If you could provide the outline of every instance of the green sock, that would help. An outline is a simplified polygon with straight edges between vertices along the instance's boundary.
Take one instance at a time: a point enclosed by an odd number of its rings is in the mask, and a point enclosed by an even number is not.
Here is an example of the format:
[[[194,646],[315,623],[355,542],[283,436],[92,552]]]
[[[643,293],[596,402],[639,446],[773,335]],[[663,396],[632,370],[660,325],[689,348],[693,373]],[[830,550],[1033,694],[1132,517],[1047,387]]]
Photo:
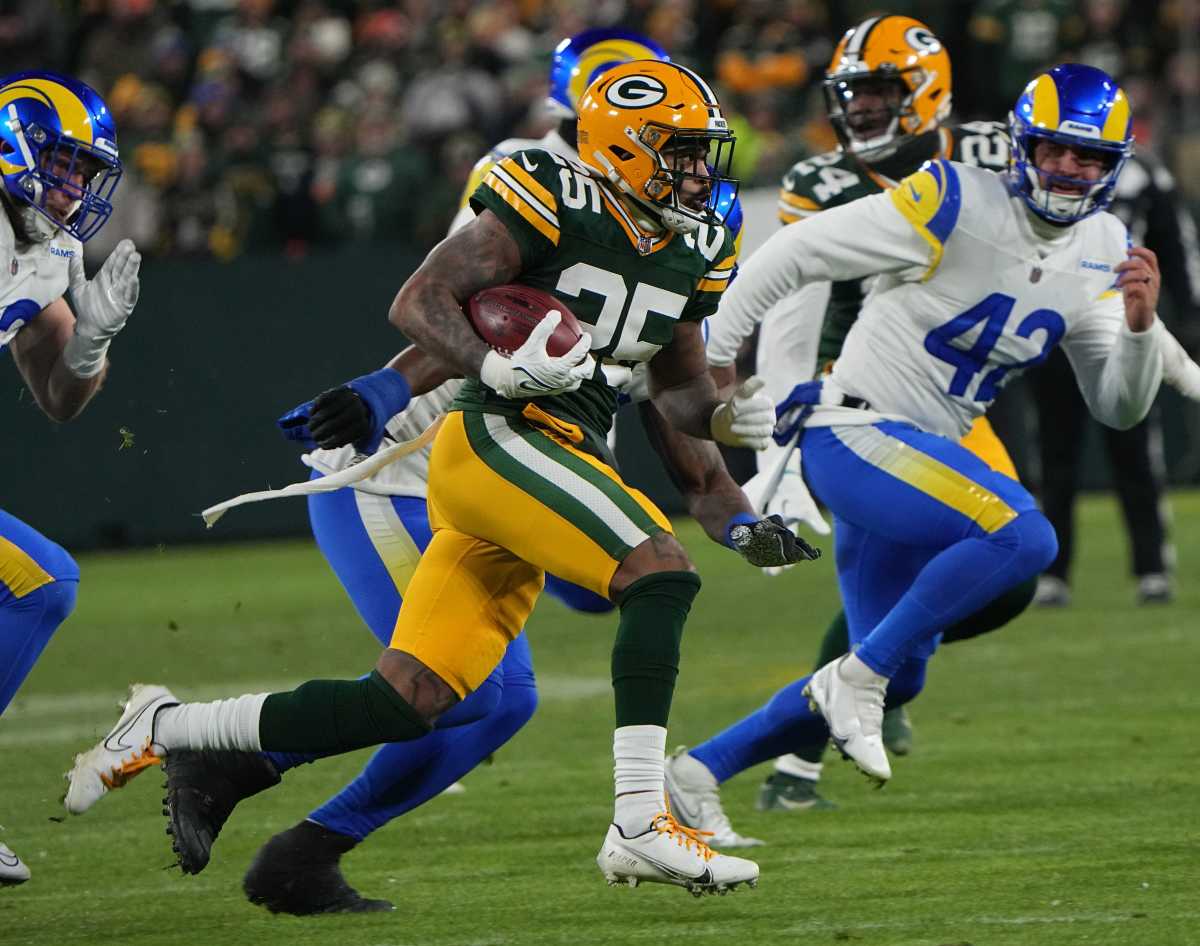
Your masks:
[[[620,605],[621,618],[612,654],[612,675],[616,714],[616,726],[649,725],[666,726],[678,670],[681,638],[685,621],[702,582],[695,573],[678,571],[652,574],[639,579],[630,585],[622,595]]]
[[[321,680],[309,681],[292,691],[270,694],[263,704],[259,720],[260,745],[264,751],[304,752],[336,754],[387,742],[400,742],[419,738],[429,732],[430,728],[413,708],[376,670],[368,676],[355,681]]]
[[[943,634],[942,643],[950,643],[969,639],[1000,628],[1014,619],[1027,609],[1033,599],[1037,584],[1037,575],[1003,593],[976,612],[949,628]]]
[[[823,637],[814,667],[817,669],[847,653],[849,649],[848,624],[844,610],[838,613],[828,627]],[[793,753],[806,761],[816,764],[821,762],[827,745],[827,740],[820,740],[800,746]]]

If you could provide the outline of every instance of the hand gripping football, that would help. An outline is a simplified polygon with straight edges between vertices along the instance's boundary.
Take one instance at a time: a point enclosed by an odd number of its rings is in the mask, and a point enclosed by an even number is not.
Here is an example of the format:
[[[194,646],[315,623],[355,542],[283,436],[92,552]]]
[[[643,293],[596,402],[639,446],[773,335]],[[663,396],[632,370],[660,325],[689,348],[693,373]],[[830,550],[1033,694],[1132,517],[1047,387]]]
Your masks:
[[[548,340],[547,351],[552,356],[562,356],[572,348],[583,333],[576,318],[564,304],[549,293],[523,285],[512,284],[487,288],[475,294],[467,302],[467,316],[477,334],[495,350],[507,355],[519,348],[526,340],[533,329],[551,309],[561,312],[561,321]]]

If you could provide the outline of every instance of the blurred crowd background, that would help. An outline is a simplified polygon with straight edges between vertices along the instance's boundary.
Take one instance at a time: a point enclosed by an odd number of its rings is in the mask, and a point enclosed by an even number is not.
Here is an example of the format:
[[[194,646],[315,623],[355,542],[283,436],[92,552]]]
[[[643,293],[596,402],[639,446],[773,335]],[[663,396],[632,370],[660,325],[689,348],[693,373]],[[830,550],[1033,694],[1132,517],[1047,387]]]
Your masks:
[[[444,235],[473,162],[495,142],[511,135],[539,136],[552,123],[543,107],[550,56],[559,40],[591,26],[620,25],[643,32],[714,82],[738,133],[737,172],[746,186],[775,186],[790,163],[833,146],[819,84],[843,29],[876,12],[908,13],[925,21],[942,37],[953,59],[956,119],[1002,118],[1032,72],[1067,58],[1097,65],[1120,77],[1136,105],[1138,148],[1155,152],[1173,168],[1188,198],[1200,201],[1200,0],[899,0],[887,6],[856,0],[74,0],[0,0],[0,59],[8,70],[52,67],[78,75],[105,95],[116,117],[126,173],[113,223],[88,248],[98,256],[127,234],[150,254],[228,259],[263,251],[301,258],[318,246],[395,240],[420,251]]]

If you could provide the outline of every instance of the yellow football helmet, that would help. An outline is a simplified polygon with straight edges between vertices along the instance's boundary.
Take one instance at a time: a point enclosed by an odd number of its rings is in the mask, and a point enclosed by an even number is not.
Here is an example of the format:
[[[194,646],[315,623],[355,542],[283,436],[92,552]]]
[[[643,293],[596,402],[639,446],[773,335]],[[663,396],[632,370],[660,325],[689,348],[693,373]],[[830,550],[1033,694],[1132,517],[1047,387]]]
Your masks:
[[[829,117],[843,148],[865,159],[876,160],[893,154],[904,138],[932,130],[948,117],[951,109],[951,68],[948,53],[934,33],[921,22],[908,16],[891,15],[869,18],[846,32],[837,46],[823,85]]]
[[[654,212],[669,230],[689,233],[703,224],[715,225],[721,222],[716,209],[717,197],[736,193],[737,182],[728,176],[735,139],[709,86],[693,71],[674,63],[655,60],[639,60],[618,65],[597,78],[586,90],[578,105],[578,147],[580,158],[625,193]]]

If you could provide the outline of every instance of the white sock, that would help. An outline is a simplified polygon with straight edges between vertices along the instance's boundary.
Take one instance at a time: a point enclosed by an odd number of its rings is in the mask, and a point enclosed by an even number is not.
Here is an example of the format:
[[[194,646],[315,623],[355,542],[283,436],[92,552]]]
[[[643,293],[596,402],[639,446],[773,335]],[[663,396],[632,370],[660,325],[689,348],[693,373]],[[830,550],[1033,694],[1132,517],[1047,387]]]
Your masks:
[[[843,658],[835,670],[844,680],[852,684],[863,685],[887,684],[888,678],[876,672],[862,661],[856,653],[851,653]]]
[[[816,782],[820,780],[823,768],[823,763],[817,762],[811,762],[793,754],[788,754],[778,757],[775,761],[774,767],[776,771],[791,776],[805,779]]]
[[[665,811],[664,775],[666,728],[652,725],[619,727],[614,733],[614,777],[616,798],[615,803],[614,822],[627,837],[642,833],[648,828],[655,815]]]
[[[259,735],[259,718],[263,704],[269,693],[260,693],[207,703],[186,703],[167,707],[158,711],[154,723],[153,742],[168,754],[172,749],[194,749],[261,751]]]

